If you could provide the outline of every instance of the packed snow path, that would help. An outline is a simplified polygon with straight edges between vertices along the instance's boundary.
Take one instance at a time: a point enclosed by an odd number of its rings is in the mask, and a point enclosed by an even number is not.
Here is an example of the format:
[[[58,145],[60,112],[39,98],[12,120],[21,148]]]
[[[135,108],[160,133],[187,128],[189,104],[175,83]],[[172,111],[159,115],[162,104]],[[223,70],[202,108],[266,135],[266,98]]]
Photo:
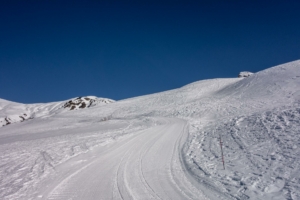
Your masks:
[[[92,199],[167,199],[206,199],[200,190],[194,187],[185,176],[183,166],[181,162],[181,149],[186,136],[186,129],[187,125],[186,121],[177,119],[162,119],[165,121],[164,125],[160,125],[141,132],[132,137],[126,139],[120,140],[108,147],[103,148],[99,148],[86,154],[83,154],[66,163],[58,169],[58,178],[50,181],[48,188],[39,194],[40,198],[45,199],[60,200],[73,199],[83,199],[87,200]]]

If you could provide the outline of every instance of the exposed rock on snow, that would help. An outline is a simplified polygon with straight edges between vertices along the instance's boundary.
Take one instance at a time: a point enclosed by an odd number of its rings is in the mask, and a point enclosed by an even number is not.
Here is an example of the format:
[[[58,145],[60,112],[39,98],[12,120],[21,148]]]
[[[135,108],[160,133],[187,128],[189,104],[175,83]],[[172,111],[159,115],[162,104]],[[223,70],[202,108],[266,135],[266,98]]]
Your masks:
[[[244,72],[240,72],[238,76],[240,78],[244,77],[248,77],[252,75],[254,73],[245,71]]]
[[[4,126],[7,125],[17,122],[21,122],[24,121],[30,117],[29,115],[28,117],[28,115],[24,113],[25,114],[17,115],[11,115],[7,117],[3,118],[0,118],[0,125]]]
[[[74,110],[86,108],[91,107],[97,105],[102,105],[111,103],[115,102],[114,100],[102,98],[98,98],[93,96],[89,96],[85,97],[80,97],[70,100],[64,104],[63,108],[69,108],[70,110]]]

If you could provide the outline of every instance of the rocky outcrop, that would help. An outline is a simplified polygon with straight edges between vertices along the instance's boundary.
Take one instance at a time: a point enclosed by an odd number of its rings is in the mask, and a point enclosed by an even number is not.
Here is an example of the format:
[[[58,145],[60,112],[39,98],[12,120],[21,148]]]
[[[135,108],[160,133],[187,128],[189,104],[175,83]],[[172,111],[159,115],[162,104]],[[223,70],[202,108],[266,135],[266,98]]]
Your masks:
[[[3,118],[0,118],[0,127],[3,126],[4,126],[14,123],[18,122],[22,122],[30,118],[30,116],[25,113],[24,114],[18,115],[13,115],[7,116]]]
[[[70,100],[64,104],[63,108],[65,108],[71,110],[76,110],[80,109],[87,108],[97,105],[112,103],[114,102],[114,100],[102,98],[98,98],[93,96],[88,96],[86,97],[80,97]]]

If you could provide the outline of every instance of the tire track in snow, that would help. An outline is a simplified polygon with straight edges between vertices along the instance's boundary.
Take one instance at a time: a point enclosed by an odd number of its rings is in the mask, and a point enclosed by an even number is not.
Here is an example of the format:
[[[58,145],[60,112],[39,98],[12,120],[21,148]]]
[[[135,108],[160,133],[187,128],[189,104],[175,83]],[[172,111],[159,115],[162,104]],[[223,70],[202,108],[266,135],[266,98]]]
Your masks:
[[[109,147],[89,152],[80,157],[91,160],[82,165],[60,181],[57,182],[49,193],[43,196],[46,199],[58,200],[63,199],[83,199],[87,200],[94,199],[120,199],[124,200],[129,199],[170,199],[174,200],[179,199],[198,199],[204,197],[197,187],[194,187],[191,181],[186,177],[181,166],[182,164],[180,156],[182,145],[182,135],[187,134],[186,129],[186,121],[178,119],[160,119],[164,124],[151,128],[141,132],[130,138],[116,142]]]
[[[128,161],[134,152],[134,150],[132,150],[134,146],[133,146],[125,153],[121,161],[117,170],[116,177],[116,182],[119,194],[122,199],[133,199],[132,192],[131,192],[129,187],[127,183],[126,185],[127,180],[124,179],[124,174],[126,170],[129,163]],[[141,149],[143,149],[148,143],[152,143],[154,141],[150,140],[150,142],[145,143]],[[123,177],[123,181],[124,191],[122,194],[122,186],[121,181]],[[146,184],[148,183],[144,183],[153,193],[154,191]],[[160,136],[158,136],[153,139],[156,141],[158,140]],[[122,165],[123,160],[126,160],[123,165]],[[125,191],[126,190],[128,194],[126,196]],[[141,152],[140,155],[142,154]],[[120,182],[119,180],[120,178]],[[123,166],[123,169],[122,167]]]
[[[98,161],[96,158],[96,160],[92,160],[88,163],[78,169],[74,170],[76,172],[73,172],[60,180],[55,180],[55,182],[57,182],[51,191],[45,192],[49,194],[47,195],[39,195],[41,196],[45,199],[61,199],[60,197],[60,193],[70,193],[68,192],[63,191],[73,177],[74,177],[78,174],[86,169],[93,164]],[[132,137],[131,136],[130,140],[126,140],[124,143],[119,146],[115,147],[115,149],[110,149],[112,148],[107,149],[102,152],[101,151],[101,155],[105,155],[107,153],[111,153],[110,151],[114,152],[125,146],[127,144],[131,142],[133,138],[134,138],[140,135],[137,135]],[[142,130],[140,134],[143,134],[144,130],[143,132]],[[62,198],[63,197],[62,199],[65,199],[63,194]],[[75,160],[77,160],[77,157],[75,157]],[[81,157],[85,155],[80,155]],[[65,163],[66,165],[68,164],[66,163]]]
[[[144,191],[153,198],[157,199],[161,199],[159,196],[153,189],[149,184],[146,179],[143,172],[142,167],[142,158],[157,141],[161,136],[160,134],[157,134],[157,136],[151,140],[147,142],[142,146],[141,150],[137,156],[138,156],[137,163],[139,181],[141,181],[141,182],[144,187]],[[132,163],[128,161],[127,161],[126,169],[124,169],[125,173],[128,169],[128,164]],[[139,199],[138,196],[137,199]],[[128,183],[128,180],[127,181]]]

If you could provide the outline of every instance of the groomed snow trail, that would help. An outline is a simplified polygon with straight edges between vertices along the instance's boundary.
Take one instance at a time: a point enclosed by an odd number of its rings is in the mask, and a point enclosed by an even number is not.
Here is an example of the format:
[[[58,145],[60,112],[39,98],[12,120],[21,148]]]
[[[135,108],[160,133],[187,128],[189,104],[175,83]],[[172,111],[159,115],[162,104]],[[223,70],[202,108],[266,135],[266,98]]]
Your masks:
[[[206,199],[202,192],[190,183],[185,174],[185,170],[181,161],[181,150],[187,135],[187,122],[183,120],[163,118],[164,124],[146,130],[139,133],[134,136],[118,141],[109,147],[96,149],[86,154],[76,157],[75,160],[65,163],[68,168],[61,167],[58,171],[59,176],[48,183],[49,187],[38,195],[41,199],[57,200],[78,199],[82,200],[99,199],[173,199]],[[74,167],[71,162],[76,163],[83,162]],[[84,161],[79,159],[85,158]]]

